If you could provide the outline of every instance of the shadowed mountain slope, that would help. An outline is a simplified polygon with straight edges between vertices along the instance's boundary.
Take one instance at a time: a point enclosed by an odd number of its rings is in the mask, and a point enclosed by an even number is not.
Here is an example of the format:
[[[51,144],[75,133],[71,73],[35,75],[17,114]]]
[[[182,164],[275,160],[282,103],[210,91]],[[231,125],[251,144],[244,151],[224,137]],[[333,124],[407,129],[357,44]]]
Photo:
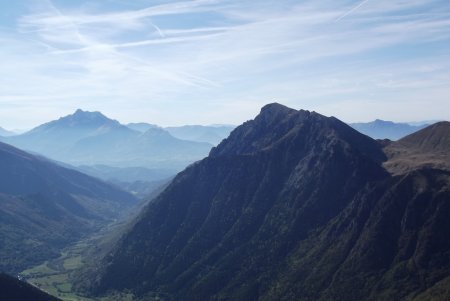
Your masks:
[[[61,300],[55,297],[51,296],[27,283],[21,281],[5,274],[0,273],[0,300],[11,301],[56,301]]]
[[[57,255],[61,248],[93,231],[106,223],[118,218],[138,202],[135,197],[113,186],[79,172],[62,167],[42,158],[27,153],[9,145],[0,143],[0,225],[0,270],[11,272],[18,272],[25,268]]]
[[[114,290],[134,292],[138,300],[157,297],[163,300],[409,300],[424,294],[440,293],[443,301],[450,297],[440,288],[450,274],[450,241],[446,238],[450,232],[450,171],[423,168],[400,176],[391,176],[381,165],[387,158],[378,142],[360,133],[333,117],[329,118],[313,112],[293,110],[278,104],[271,104],[264,107],[256,118],[236,128],[229,137],[211,151],[209,156],[179,173],[167,188],[149,204],[110,251],[80,277],[80,286],[92,294],[102,295]],[[433,136],[436,128],[426,135]]]

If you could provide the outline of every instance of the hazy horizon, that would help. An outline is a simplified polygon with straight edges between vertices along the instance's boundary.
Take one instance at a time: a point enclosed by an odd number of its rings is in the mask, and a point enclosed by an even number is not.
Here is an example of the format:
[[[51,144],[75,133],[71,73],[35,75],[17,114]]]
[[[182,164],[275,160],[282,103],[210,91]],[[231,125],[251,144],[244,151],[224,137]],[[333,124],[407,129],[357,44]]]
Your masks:
[[[169,127],[192,126],[198,126],[196,125],[205,126],[211,126],[215,127],[222,126],[238,126],[248,120],[243,120],[240,124],[219,123],[221,122],[216,123],[200,124],[201,123],[175,124],[157,124],[153,122],[149,121],[134,121],[126,122],[109,116],[100,111],[96,110],[89,111],[79,108],[74,111],[67,114],[62,115],[49,120],[44,121],[33,126],[26,128],[11,128],[5,127],[0,124],[0,128],[20,134],[24,133],[43,124],[63,118],[73,114],[79,109],[85,112],[100,112],[108,118],[115,120],[124,125],[132,123],[142,123],[153,124],[159,126],[163,128]],[[403,121],[389,120],[381,118],[374,118],[376,119],[365,121],[358,121],[350,122],[343,120],[341,120],[349,124],[352,123],[367,123],[372,122],[376,120],[388,121],[396,123],[401,123],[413,125],[419,125],[438,122],[443,120],[425,120]],[[247,119],[249,120],[253,119],[257,114],[254,116]],[[330,115],[326,117],[331,117]]]
[[[147,122],[165,126],[192,124],[239,124],[254,117],[263,105],[275,101],[296,109],[314,110],[327,116],[335,116],[346,122],[366,122],[378,119],[406,122],[450,119],[450,17],[450,3],[441,0],[347,1],[235,1],[213,0],[185,1],[108,1],[25,0],[0,4],[0,32],[2,61],[0,92],[0,126],[7,129],[27,129],[72,113],[78,108],[102,113],[123,123]]]
[[[163,300],[293,300],[298,301],[323,300],[450,300],[450,228],[450,0],[21,0],[0,2],[0,276],[1,298],[10,301],[37,300],[134,301]]]

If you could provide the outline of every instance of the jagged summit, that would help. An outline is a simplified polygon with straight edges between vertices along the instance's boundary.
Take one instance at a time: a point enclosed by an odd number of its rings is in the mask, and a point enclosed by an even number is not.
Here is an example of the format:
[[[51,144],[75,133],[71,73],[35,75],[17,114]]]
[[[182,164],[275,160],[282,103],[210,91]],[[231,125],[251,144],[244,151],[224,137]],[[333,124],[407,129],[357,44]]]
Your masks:
[[[102,112],[96,111],[85,111],[81,109],[78,109],[72,114],[68,116],[85,117],[101,117],[108,118],[101,113]]]
[[[288,107],[279,103],[275,102],[274,103],[270,103],[266,105],[261,108],[261,114],[266,114],[264,113],[271,114],[277,114],[279,113],[284,114],[295,111],[297,110]]]
[[[72,129],[76,131],[92,131],[96,130],[101,127],[107,127],[116,128],[120,127],[128,129],[117,121],[109,118],[97,111],[93,112],[78,109],[72,114],[61,117],[58,119],[41,125],[35,128],[24,134],[25,136],[39,134],[43,132],[58,132],[64,130],[68,130]]]
[[[236,128],[227,139],[223,140],[219,145],[211,150],[210,156],[215,157],[220,156],[243,155],[258,152],[266,151],[272,148],[283,148],[287,147],[301,149],[319,149],[325,147],[318,144],[324,139],[330,140],[350,145],[373,160],[380,162],[384,161],[385,157],[376,142],[372,139],[362,135],[343,122],[334,117],[327,117],[318,113],[305,110],[295,110],[277,103],[273,103],[267,105],[262,108],[260,114],[253,119]]]
[[[252,120],[246,122],[242,125],[233,130],[229,137],[221,142],[217,147],[212,149],[210,155],[214,156],[250,153],[260,151],[275,144],[277,141],[281,141],[292,130],[294,130],[293,125],[295,124],[299,125],[314,114],[308,111],[292,109],[278,103],[271,103],[263,107],[258,115]],[[316,118],[325,117],[317,114]],[[241,142],[246,140],[246,144]]]
[[[78,108],[74,113],[73,115],[82,114],[86,111],[81,110],[83,109]]]
[[[120,125],[118,121],[109,118],[104,115],[100,112],[96,111],[91,112],[89,111],[84,111],[78,108],[73,114],[62,117],[56,121],[53,125],[74,126],[91,126],[96,127],[102,125],[113,125],[118,126]]]
[[[278,103],[271,103],[262,107],[259,115],[254,120],[258,119],[260,121],[265,121],[268,125],[274,122],[278,122],[280,119],[284,119],[291,115],[295,115],[299,116],[302,115],[306,116],[312,113],[312,112],[304,110],[300,110],[298,111]]]

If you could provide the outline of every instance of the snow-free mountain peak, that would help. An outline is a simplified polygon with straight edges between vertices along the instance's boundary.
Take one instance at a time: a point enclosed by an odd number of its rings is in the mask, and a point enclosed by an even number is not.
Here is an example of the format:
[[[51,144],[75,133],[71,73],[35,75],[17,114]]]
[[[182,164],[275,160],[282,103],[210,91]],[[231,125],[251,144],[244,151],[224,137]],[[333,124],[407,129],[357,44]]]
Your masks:
[[[400,123],[378,119],[374,120],[375,121],[364,123],[350,123],[350,127],[351,126],[362,133],[371,137],[375,139],[384,139],[397,140],[403,137],[419,130],[427,126],[427,124],[415,125],[411,125],[407,123]]]
[[[16,135],[16,133],[12,131],[7,130],[1,127],[0,128],[0,136],[1,136],[5,137],[12,136]]]

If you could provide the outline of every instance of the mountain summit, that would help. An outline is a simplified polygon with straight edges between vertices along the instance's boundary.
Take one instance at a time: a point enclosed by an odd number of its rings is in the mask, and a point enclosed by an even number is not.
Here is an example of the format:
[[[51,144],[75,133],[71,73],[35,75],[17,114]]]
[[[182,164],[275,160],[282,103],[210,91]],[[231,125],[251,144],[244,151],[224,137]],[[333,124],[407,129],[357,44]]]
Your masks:
[[[78,108],[73,114],[62,117],[57,120],[46,123],[33,129],[27,133],[25,133],[29,135],[33,133],[37,133],[47,131],[58,131],[70,129],[80,131],[80,135],[85,135],[89,134],[89,131],[94,131],[101,127],[107,126],[114,127],[119,127],[121,126],[119,122],[115,120],[110,119],[101,113],[96,111],[94,112],[84,111]]]
[[[245,123],[233,131],[230,136],[210,152],[210,156],[215,157],[223,155],[227,155],[250,154],[256,152],[270,151],[272,148],[283,150],[287,147],[293,150],[303,150],[321,147],[318,143],[321,139],[326,139],[333,143],[339,143],[350,144],[363,155],[369,157],[378,162],[385,160],[385,156],[376,143],[371,139],[360,134],[339,120],[333,117],[326,117],[315,112],[311,112],[303,110],[297,111],[277,103],[264,106],[261,110],[260,114],[254,119]]]
[[[86,111],[80,110],[82,109],[77,109],[74,114],[63,117],[58,120],[60,124],[64,123],[68,125],[75,126],[85,125],[94,127],[108,124],[113,125],[119,125],[118,121],[110,119],[101,113],[97,111],[92,112]]]
[[[393,177],[381,165],[387,158],[378,142],[358,132],[336,118],[302,110],[297,111],[278,104],[271,104],[264,107],[256,118],[238,127],[204,159],[182,171],[163,192],[147,206],[105,258],[99,260],[80,279],[82,288],[99,295],[113,290],[133,292],[139,299],[151,296],[169,300],[398,300],[435,290],[433,286],[450,275],[449,242],[442,239],[450,230],[450,224],[445,217],[450,211],[450,173],[434,169]]]
[[[70,156],[71,148],[81,139],[94,136],[100,133],[113,132],[127,132],[131,133],[134,132],[116,121],[108,118],[99,112],[89,112],[78,109],[75,113],[41,125],[23,134],[15,136],[4,141],[22,149],[33,151],[57,160],[63,160],[66,156]]]
[[[6,142],[22,149],[38,153],[53,159],[74,165],[96,165],[100,164],[118,167],[133,167],[137,166],[171,170],[178,170],[197,160],[206,156],[212,145],[205,143],[181,140],[174,137],[168,132],[160,128],[150,128],[144,133],[134,130],[111,119],[99,112],[90,112],[78,109],[75,113],[41,125],[24,134],[2,139]]]

